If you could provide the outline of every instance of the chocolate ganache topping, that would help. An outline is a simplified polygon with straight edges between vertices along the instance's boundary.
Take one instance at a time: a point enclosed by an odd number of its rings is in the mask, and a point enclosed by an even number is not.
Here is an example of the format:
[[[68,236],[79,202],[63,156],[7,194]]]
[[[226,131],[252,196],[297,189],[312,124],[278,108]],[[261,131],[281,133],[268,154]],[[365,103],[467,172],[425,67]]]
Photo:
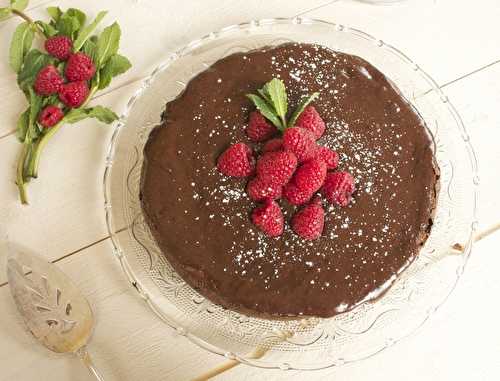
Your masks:
[[[166,105],[162,123],[153,130],[145,147],[141,189],[141,197],[144,214],[153,235],[166,258],[185,281],[213,302],[250,315],[275,318],[302,316],[330,317],[353,308],[362,302],[376,299],[387,290],[397,277],[416,257],[429,234],[436,202],[439,174],[433,155],[431,141],[423,120],[384,75],[369,63],[358,57],[333,51],[318,45],[294,43],[231,55],[220,60],[191,80],[182,94]],[[318,142],[340,154],[339,170],[351,172],[357,185],[351,204],[343,208],[325,203],[325,223],[321,238],[306,241],[292,231],[288,223],[298,207],[291,205],[284,199],[278,200],[286,221],[284,234],[275,238],[267,237],[252,224],[249,213],[257,205],[244,190],[248,179],[226,177],[216,169],[217,157],[232,144],[243,141],[258,151],[261,146],[251,143],[245,133],[249,115],[255,108],[245,94],[255,92],[272,78],[280,78],[286,85],[291,110],[302,97],[317,91],[321,95],[313,103],[326,124],[326,131]]]

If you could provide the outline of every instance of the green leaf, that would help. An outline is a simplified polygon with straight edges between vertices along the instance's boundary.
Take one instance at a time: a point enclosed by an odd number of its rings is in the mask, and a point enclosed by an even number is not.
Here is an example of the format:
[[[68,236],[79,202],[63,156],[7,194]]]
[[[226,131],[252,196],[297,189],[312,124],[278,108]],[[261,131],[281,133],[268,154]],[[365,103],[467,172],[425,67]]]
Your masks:
[[[287,101],[287,95],[285,86],[282,80],[274,78],[272,80],[264,85],[263,92],[266,94],[268,94],[276,113],[281,119],[284,126],[286,125],[286,114],[288,110]]]
[[[115,55],[111,56],[104,66],[100,71],[100,79],[98,87],[99,90],[103,89],[109,85],[112,79],[112,78],[125,72],[132,66],[129,60],[125,57],[116,53]]]
[[[86,14],[82,11],[78,9],[74,8],[69,8],[65,13],[71,17],[75,17],[78,21],[80,25],[80,28],[84,26],[86,19]]]
[[[96,44],[93,40],[92,42],[92,36],[91,38],[86,40],[81,48],[82,51],[91,58],[93,62],[96,62]]]
[[[247,94],[247,96],[254,104],[261,113],[266,118],[274,124],[279,130],[283,130],[285,126],[283,126],[279,118],[276,114],[274,110],[264,99],[257,95],[251,94]]]
[[[53,94],[53,95],[43,97],[42,100],[42,108],[49,105],[58,105],[59,103],[59,99],[57,94]]]
[[[102,67],[103,64],[113,55],[117,53],[119,46],[121,31],[119,26],[116,22],[111,25],[105,28],[98,39],[97,44],[97,57],[98,67]]]
[[[4,7],[0,8],[0,21],[1,21],[5,20],[9,18],[12,12],[10,7]]]
[[[50,7],[46,8],[46,10],[49,15],[56,24],[59,20],[62,14],[63,13],[59,7]]]
[[[29,108],[23,112],[20,116],[17,123],[16,130],[16,135],[18,139],[20,142],[24,142],[26,137],[27,132],[29,127],[29,114],[30,110]]]
[[[78,51],[80,50],[86,41],[94,31],[105,16],[107,13],[107,11],[102,11],[98,13],[98,14],[92,23],[91,23],[81,30],[76,40],[73,45],[73,51],[77,52]]]
[[[42,106],[42,97],[37,95],[31,87],[29,88],[30,102],[28,120],[28,127],[25,140],[31,142],[37,138],[40,134],[40,131],[37,125],[37,118]]]
[[[87,118],[95,118],[104,123],[109,124],[119,118],[112,110],[102,106],[97,106],[95,107],[88,108],[82,109],[73,109],[69,112],[68,112],[64,118],[64,121],[67,123],[73,124]]]
[[[17,80],[19,87],[26,93],[28,93],[28,89],[35,82],[36,76],[40,70],[47,65],[53,63],[54,59],[50,56],[36,49],[32,49],[26,56],[21,70],[18,75]]]
[[[269,105],[272,106],[273,103],[271,97],[270,99],[270,95],[267,93],[265,88],[261,88],[263,89],[258,89],[257,92],[262,96],[260,97],[264,98]],[[273,108],[274,110],[274,105]]]
[[[48,38],[55,36],[58,33],[55,27],[40,20],[35,21],[35,22],[42,30],[45,36]]]
[[[302,99],[297,106],[288,124],[288,127],[293,127],[295,124],[297,120],[300,115],[309,104],[319,97],[319,94],[320,93],[316,92],[311,95]]]
[[[11,8],[18,11],[22,11],[28,6],[29,0],[12,0],[10,1],[11,5]]]
[[[14,33],[12,39],[10,47],[9,56],[9,61],[10,65],[17,74],[21,69],[23,62],[25,56],[31,47],[34,35],[34,31],[33,30],[28,22],[24,22],[19,24]]]
[[[69,15],[68,13],[63,13],[59,19],[56,23],[56,28],[60,34],[73,38],[74,34],[80,29],[80,23],[77,17]]]

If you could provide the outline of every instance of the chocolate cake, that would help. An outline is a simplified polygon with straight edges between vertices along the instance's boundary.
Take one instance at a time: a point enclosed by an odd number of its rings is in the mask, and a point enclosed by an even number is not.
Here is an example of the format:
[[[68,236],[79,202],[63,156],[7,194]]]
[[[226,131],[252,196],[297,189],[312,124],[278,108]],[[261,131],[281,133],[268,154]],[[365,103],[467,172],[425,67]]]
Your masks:
[[[432,150],[432,141],[423,120],[386,77],[371,64],[358,57],[333,51],[321,46],[295,43],[230,55],[218,61],[191,80],[182,94],[166,105],[161,124],[152,131],[145,147],[141,189],[143,211],[152,233],[164,255],[184,280],[214,303],[251,315],[265,317],[315,316],[328,317],[347,311],[365,301],[375,300],[389,288],[399,274],[412,263],[428,236],[432,225],[439,177]],[[325,204],[325,226],[320,238],[313,240],[301,239],[287,224],[282,235],[274,238],[267,237],[252,224],[250,213],[257,204],[244,192],[248,178],[237,179],[225,176],[216,169],[217,158],[231,143],[246,142],[257,151],[261,148],[250,142],[244,131],[250,114],[256,108],[245,94],[254,93],[272,78],[280,78],[285,84],[292,109],[304,95],[319,92],[321,96],[313,103],[326,124],[326,130],[319,143],[340,153],[339,169],[349,171],[355,179],[356,187],[352,202],[344,208]],[[300,208],[279,199],[286,222]]]

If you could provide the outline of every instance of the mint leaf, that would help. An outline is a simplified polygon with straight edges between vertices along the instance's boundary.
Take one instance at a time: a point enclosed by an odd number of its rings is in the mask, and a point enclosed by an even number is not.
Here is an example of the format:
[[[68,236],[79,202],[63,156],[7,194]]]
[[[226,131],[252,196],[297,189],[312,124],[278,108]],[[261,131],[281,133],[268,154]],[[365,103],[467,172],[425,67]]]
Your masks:
[[[82,11],[78,9],[74,8],[68,8],[65,13],[71,17],[73,17],[77,19],[79,23],[80,27],[80,28],[84,26],[86,19],[86,14]]]
[[[73,51],[76,52],[80,50],[86,41],[94,31],[97,27],[98,25],[105,16],[107,13],[107,11],[102,11],[98,13],[98,14],[92,23],[91,23],[82,29],[78,35],[78,37],[74,43],[73,46]]]
[[[274,124],[279,130],[283,130],[285,128],[282,124],[279,118],[276,114],[273,108],[264,99],[257,95],[251,94],[247,94],[247,96],[254,104],[261,113],[266,118]]]
[[[269,94],[270,93],[267,93],[265,88],[261,88],[263,89],[258,89],[257,91],[266,102],[270,105],[274,104],[273,103],[271,98]],[[274,107],[273,108],[274,110]]]
[[[13,9],[19,11],[23,11],[27,6],[29,2],[29,0],[11,0],[10,2],[12,10]]]
[[[30,102],[28,120],[28,127],[25,140],[31,142],[37,138],[40,134],[40,131],[36,123],[38,115],[41,109],[42,105],[42,97],[38,96],[30,86],[29,90]]]
[[[9,61],[10,65],[17,74],[21,69],[23,63],[24,57],[31,47],[34,35],[34,32],[31,26],[28,22],[23,22],[16,28],[12,38],[9,54]]]
[[[12,12],[10,7],[4,7],[0,8],[0,21],[1,21],[5,20],[9,18]]]
[[[96,44],[91,38],[87,40],[86,40],[81,48],[82,51],[91,58],[93,62],[96,62]]]
[[[320,93],[316,92],[311,95],[302,99],[297,106],[288,124],[288,127],[293,127],[295,124],[297,120],[300,115],[309,104],[319,97],[319,94]]]
[[[91,108],[79,109],[73,109],[69,112],[68,112],[64,118],[64,121],[67,123],[73,124],[87,118],[95,118],[104,123],[109,124],[119,118],[112,110],[102,106],[96,106]]]
[[[36,49],[32,49],[26,56],[22,68],[18,74],[17,81],[20,88],[28,95],[28,88],[33,85],[37,75],[40,70],[47,65],[53,63],[54,59],[50,56]]]
[[[272,80],[264,85],[263,92],[268,95],[271,100],[277,115],[280,117],[283,126],[286,126],[286,115],[288,107],[287,104],[287,95],[285,86],[282,80],[274,78]]]
[[[111,25],[105,28],[98,39],[97,44],[97,58],[98,68],[102,67],[105,62],[113,55],[117,53],[119,46],[121,31],[119,26],[116,22]]]
[[[60,32],[58,33],[69,37],[73,39],[74,36],[81,26],[78,18],[67,13],[63,13],[59,19],[56,23],[55,28]]]
[[[26,137],[27,132],[29,127],[29,114],[30,110],[29,108],[23,112],[20,116],[17,123],[16,130],[16,135],[18,139],[20,142],[24,142]]]
[[[46,8],[46,10],[49,15],[56,24],[59,20],[62,14],[63,13],[59,7],[50,7]]]
[[[57,94],[53,94],[53,95],[43,97],[42,100],[42,108],[49,105],[56,105],[59,103],[59,99]]]
[[[129,60],[125,57],[116,53],[115,55],[111,56],[104,66],[100,71],[100,79],[98,87],[99,90],[103,89],[109,85],[112,79],[112,78],[125,72],[132,66]]]
[[[35,22],[42,30],[45,36],[48,38],[55,36],[58,33],[55,27],[40,20],[35,21]]]

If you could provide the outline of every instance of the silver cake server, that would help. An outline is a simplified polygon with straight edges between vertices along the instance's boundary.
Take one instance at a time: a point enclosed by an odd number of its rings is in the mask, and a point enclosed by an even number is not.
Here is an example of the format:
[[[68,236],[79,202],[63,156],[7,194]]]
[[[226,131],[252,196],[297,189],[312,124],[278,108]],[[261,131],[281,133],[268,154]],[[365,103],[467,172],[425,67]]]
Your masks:
[[[7,261],[7,272],[11,293],[28,329],[37,340],[50,350],[59,353],[70,353],[76,355],[85,365],[96,379],[102,381],[104,380],[95,367],[86,349],[86,345],[91,335],[94,324],[93,314],[89,303],[79,290],[65,274],[54,265],[27,251],[15,250],[10,246]]]

